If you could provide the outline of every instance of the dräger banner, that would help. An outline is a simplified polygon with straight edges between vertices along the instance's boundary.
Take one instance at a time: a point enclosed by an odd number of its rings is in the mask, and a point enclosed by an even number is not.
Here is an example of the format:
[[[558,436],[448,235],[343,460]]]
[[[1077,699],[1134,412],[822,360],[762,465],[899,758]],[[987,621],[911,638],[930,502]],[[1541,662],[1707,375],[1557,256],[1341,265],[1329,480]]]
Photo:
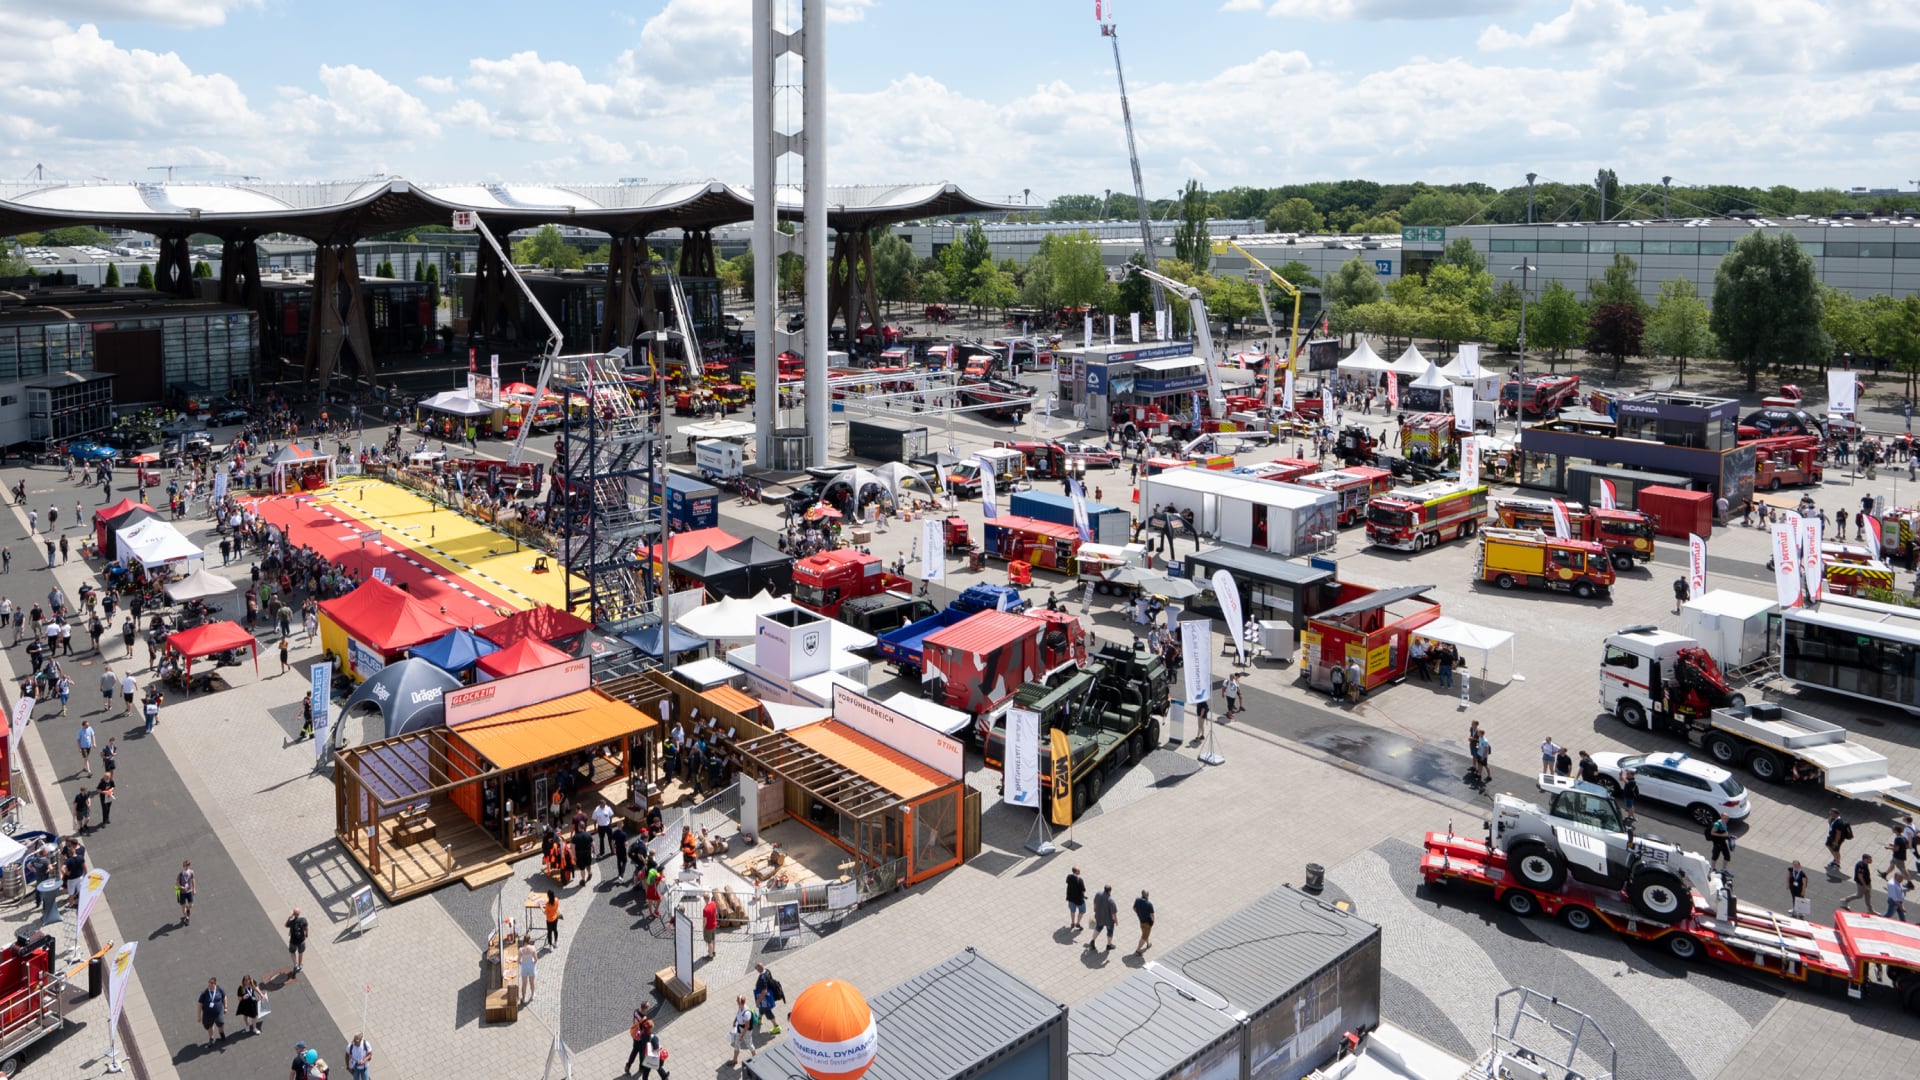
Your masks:
[[[1209,700],[1211,675],[1210,620],[1184,620],[1179,627],[1184,657],[1185,703],[1192,706]]]
[[[984,459],[976,457],[975,461],[980,470],[981,480],[981,492],[983,516],[987,518],[997,518],[997,486],[991,463]]]
[[[107,1026],[111,1029],[116,1026],[124,1005],[126,992],[137,948],[137,942],[130,941],[122,945],[113,954],[109,962],[107,986],[108,1008]]]
[[[1006,804],[1037,809],[1041,804],[1038,772],[1039,764],[1039,714],[1030,710],[1015,708],[1006,713],[1006,737],[1003,800]]]
[[[1822,599],[1824,590],[1824,561],[1822,548],[1824,517],[1817,515],[1801,518],[1801,565],[1808,602],[1816,604]]]
[[[1462,432],[1470,432],[1474,430],[1474,410],[1473,391],[1470,386],[1453,386],[1450,391],[1455,428]]]

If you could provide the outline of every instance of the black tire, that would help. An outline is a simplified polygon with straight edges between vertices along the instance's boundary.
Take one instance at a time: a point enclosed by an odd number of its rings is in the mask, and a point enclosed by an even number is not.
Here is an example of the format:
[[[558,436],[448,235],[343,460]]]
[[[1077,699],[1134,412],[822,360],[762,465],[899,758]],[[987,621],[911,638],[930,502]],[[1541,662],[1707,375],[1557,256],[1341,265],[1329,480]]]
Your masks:
[[[1780,490],[1782,486],[1782,480],[1777,476],[1770,479],[1769,486],[1769,491],[1776,491]]]
[[[1597,918],[1591,910],[1578,905],[1570,905],[1562,909],[1560,916],[1565,925],[1576,932],[1585,933],[1593,929],[1597,922]]]
[[[1648,919],[1667,924],[1679,922],[1688,915],[1691,907],[1691,894],[1677,873],[1657,866],[1640,869],[1628,883],[1627,892],[1633,907]]]
[[[1147,744],[1150,749],[1163,746],[1161,723],[1157,718],[1149,722]]]
[[[1603,774],[1598,781],[1599,786],[1606,790],[1609,795],[1614,797],[1618,797],[1620,789],[1620,783],[1614,778]]]
[[[1517,880],[1532,888],[1544,891],[1554,891],[1564,880],[1568,873],[1564,859],[1540,840],[1524,839],[1510,845],[1507,852],[1507,866]]]
[[[1084,782],[1074,786],[1072,794],[1073,817],[1077,820],[1083,817],[1089,801],[1088,784]]]
[[[1463,539],[1472,537],[1477,532],[1477,523],[1471,520],[1467,520],[1462,526],[1458,536]]]
[[[1533,894],[1524,889],[1515,889],[1508,890],[1504,897],[1504,903],[1513,914],[1523,918],[1531,917],[1538,913],[1539,905]]]
[[[1719,817],[1717,809],[1707,804],[1700,803],[1690,805],[1687,809],[1688,816],[1697,824],[1704,826],[1711,826]]]
[[[1510,590],[1514,588],[1515,582],[1512,576],[1508,574],[1500,574],[1495,578],[1495,583],[1501,590]]]
[[[1775,783],[1781,781],[1786,771],[1780,758],[1769,751],[1757,749],[1749,754],[1746,764],[1749,770],[1756,778],[1769,783]]]
[[[1737,763],[1740,759],[1739,746],[1729,737],[1719,734],[1715,734],[1708,737],[1705,742],[1705,747],[1715,763],[1724,766],[1730,766]]]
[[[1626,571],[1632,569],[1634,560],[1630,554],[1623,552],[1614,552],[1611,556],[1611,562],[1616,571]]]
[[[1575,596],[1581,599],[1590,599],[1594,596],[1595,590],[1592,583],[1584,580],[1576,582],[1573,586],[1573,592]]]
[[[1687,933],[1674,933],[1668,935],[1663,939],[1670,954],[1683,961],[1691,962],[1699,959],[1702,953],[1702,947],[1697,939]]]
[[[1625,726],[1638,729],[1650,729],[1650,717],[1648,711],[1635,700],[1622,700],[1617,703],[1615,713],[1617,717]]]
[[[1910,1014],[1920,1015],[1920,977],[1910,974],[1899,981],[1896,985],[1896,989],[1900,996],[1904,1006]]]

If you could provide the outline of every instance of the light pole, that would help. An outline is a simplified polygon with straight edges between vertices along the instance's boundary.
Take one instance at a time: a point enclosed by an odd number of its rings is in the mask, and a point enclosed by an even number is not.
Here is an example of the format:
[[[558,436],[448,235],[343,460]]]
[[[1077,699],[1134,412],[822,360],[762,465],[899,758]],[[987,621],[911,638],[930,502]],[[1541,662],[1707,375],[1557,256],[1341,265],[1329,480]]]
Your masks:
[[[1524,257],[1521,265],[1509,269],[1521,271],[1523,278],[1521,293],[1520,322],[1517,338],[1519,360],[1516,376],[1515,411],[1515,437],[1517,442],[1522,433],[1524,396],[1524,366],[1527,340],[1526,333],[1527,305],[1529,288],[1530,260]]]
[[[1537,176],[1535,172],[1530,172],[1525,175],[1528,187],[1527,216],[1527,223],[1530,225],[1534,224],[1535,216],[1534,187]]]
[[[1662,176],[1663,194],[1663,219],[1670,219],[1670,208],[1669,204],[1671,176]]]

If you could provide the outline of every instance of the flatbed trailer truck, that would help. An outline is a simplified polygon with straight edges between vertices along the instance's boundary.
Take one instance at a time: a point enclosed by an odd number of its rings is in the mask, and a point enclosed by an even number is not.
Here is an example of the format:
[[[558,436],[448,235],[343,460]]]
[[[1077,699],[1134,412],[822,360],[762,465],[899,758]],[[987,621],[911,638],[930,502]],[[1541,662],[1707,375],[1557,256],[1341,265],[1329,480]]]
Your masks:
[[[1495,900],[1522,917],[1540,914],[1557,917],[1575,931],[1586,932],[1603,925],[1628,939],[1662,945],[1672,956],[1688,961],[1708,959],[1793,982],[1844,987],[1849,998],[1860,999],[1868,986],[1884,985],[1873,977],[1883,971],[1886,984],[1909,1012],[1920,1013],[1920,925],[1842,909],[1831,926],[1776,912],[1737,900],[1723,875],[1711,874],[1713,900],[1693,892],[1687,917],[1670,923],[1646,919],[1616,892],[1585,885],[1570,879],[1550,890],[1527,886],[1508,870],[1506,854],[1475,838],[1437,831],[1426,834],[1420,873],[1430,887],[1458,883],[1489,888]]]

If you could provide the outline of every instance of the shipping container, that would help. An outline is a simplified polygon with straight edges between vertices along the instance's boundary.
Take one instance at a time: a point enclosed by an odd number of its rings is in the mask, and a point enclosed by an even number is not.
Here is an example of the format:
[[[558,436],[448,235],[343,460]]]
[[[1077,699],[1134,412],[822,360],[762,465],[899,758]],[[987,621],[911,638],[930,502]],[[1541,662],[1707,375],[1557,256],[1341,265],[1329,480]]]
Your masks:
[[[1163,956],[1160,962],[1224,1000],[1231,1011],[1245,1016],[1245,1080],[1296,1080],[1333,1059],[1343,1032],[1370,1029],[1380,1021],[1381,969],[1381,930],[1377,925],[1286,885],[1202,931]]]
[[[1009,510],[1011,514],[1059,524],[1073,525],[1073,505],[1070,496],[1038,491],[1022,491],[1014,494],[1009,501]],[[1087,499],[1086,504],[1089,525],[1094,543],[1122,546],[1131,539],[1132,514],[1124,508],[1100,503]]]
[[[1598,465],[1569,465],[1566,470],[1566,492],[1569,498],[1590,506],[1603,506],[1601,479],[1611,480],[1615,487],[1615,502],[1618,509],[1642,509],[1637,504],[1637,493],[1648,486],[1657,485],[1689,490],[1694,483],[1685,476]]]
[[[868,999],[881,1049],[862,1080],[1061,1080],[1068,1075],[1068,1009],[971,948]],[[788,1040],[775,1040],[743,1065],[753,1080],[789,1080],[806,1075]],[[788,993],[797,995],[802,988],[794,985]]]
[[[848,420],[850,452],[852,456],[882,463],[907,462],[928,452],[928,430],[925,425],[887,418],[860,418]]]
[[[1655,533],[1659,535],[1684,539],[1691,533],[1706,538],[1711,536],[1714,514],[1714,496],[1709,492],[1688,490],[1651,484],[1639,490],[1637,508],[1652,520]]]
[[[1154,969],[1140,970],[1103,993],[1071,1009],[1067,1080],[1241,1080],[1244,1076],[1244,1040],[1239,1023],[1227,1010],[1205,1001],[1170,970],[1158,965]],[[1129,898],[1119,898],[1123,909]]]
[[[718,526],[719,488],[704,479],[670,471],[665,476],[665,506],[667,523],[674,531],[690,531]],[[653,501],[658,505],[662,500],[656,489]]]

